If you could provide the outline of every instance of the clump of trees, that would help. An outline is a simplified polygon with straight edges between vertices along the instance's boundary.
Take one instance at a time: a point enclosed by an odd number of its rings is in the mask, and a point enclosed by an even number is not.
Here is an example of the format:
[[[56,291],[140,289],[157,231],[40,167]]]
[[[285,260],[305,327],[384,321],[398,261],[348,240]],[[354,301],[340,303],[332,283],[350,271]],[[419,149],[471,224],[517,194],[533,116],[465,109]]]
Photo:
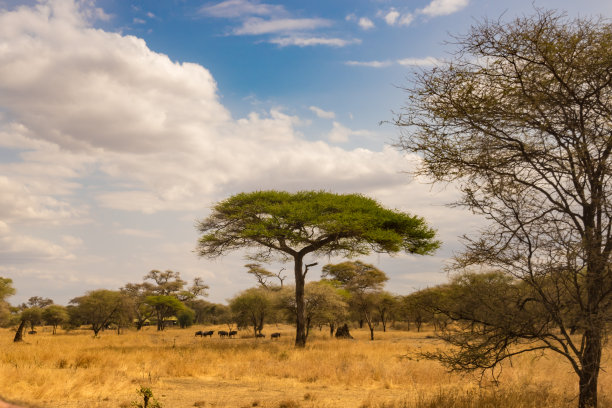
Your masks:
[[[344,322],[347,318],[348,303],[346,297],[337,287],[324,281],[319,281],[315,282],[310,282],[305,285],[304,302],[304,306],[306,330],[307,339],[311,329],[316,326],[321,327],[325,325],[329,326],[331,335],[340,322]],[[277,301],[277,306],[285,315],[288,321],[294,321],[297,313],[297,307],[294,294],[294,288],[288,287],[279,293]]]
[[[383,285],[388,279],[386,274],[372,265],[364,263],[360,261],[349,261],[333,265],[330,264],[323,267],[322,272],[322,276],[330,279],[336,282],[349,293],[349,303],[358,316],[361,323],[365,321],[369,327],[371,340],[374,340],[374,327],[377,322],[376,317],[377,312],[383,322],[383,326],[386,330],[386,321],[389,317],[390,309],[382,303],[384,295],[382,291]],[[393,301],[385,296],[385,302]]]
[[[190,304],[197,305],[198,297],[207,296],[208,286],[197,276],[190,287],[186,287],[187,282],[181,279],[179,272],[169,270],[163,271],[153,270],[144,276],[143,283],[130,283],[124,286],[121,290],[124,295],[130,299],[132,312],[136,317],[138,329],[142,328],[145,322],[154,317],[157,323],[157,330],[161,331],[165,329],[167,319],[175,316],[181,327],[187,327],[193,324],[196,317],[196,311],[190,308]]]

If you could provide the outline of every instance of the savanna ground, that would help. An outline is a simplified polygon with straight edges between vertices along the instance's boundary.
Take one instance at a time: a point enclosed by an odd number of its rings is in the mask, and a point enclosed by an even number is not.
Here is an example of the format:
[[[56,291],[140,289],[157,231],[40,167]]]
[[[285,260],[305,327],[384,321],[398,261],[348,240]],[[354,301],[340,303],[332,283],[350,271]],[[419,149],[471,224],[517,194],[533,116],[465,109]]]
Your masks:
[[[197,329],[228,329],[219,327],[171,328],[159,333],[152,326],[140,332],[128,331],[121,335],[108,331],[93,339],[91,331],[80,330],[52,335],[50,328],[40,329],[37,335],[27,335],[23,343],[13,344],[13,331],[0,329],[0,397],[34,407],[130,407],[134,401],[143,402],[136,391],[142,386],[150,388],[163,407],[268,407],[272,408],[343,407],[369,408],[432,407],[480,408],[485,407],[576,407],[577,380],[569,365],[557,357],[546,355],[518,357],[504,366],[497,386],[487,377],[451,374],[437,363],[420,359],[419,352],[445,347],[428,332],[400,331],[376,332],[376,341],[368,341],[368,330],[351,330],[355,340],[338,340],[330,338],[327,330],[312,332],[305,351],[293,347],[294,329],[288,326],[268,326],[266,332],[280,331],[281,340],[251,339],[252,332],[242,331],[235,339],[203,338],[193,336]],[[609,348],[605,352],[600,382],[600,407],[612,407],[612,375],[604,370],[610,366]]]

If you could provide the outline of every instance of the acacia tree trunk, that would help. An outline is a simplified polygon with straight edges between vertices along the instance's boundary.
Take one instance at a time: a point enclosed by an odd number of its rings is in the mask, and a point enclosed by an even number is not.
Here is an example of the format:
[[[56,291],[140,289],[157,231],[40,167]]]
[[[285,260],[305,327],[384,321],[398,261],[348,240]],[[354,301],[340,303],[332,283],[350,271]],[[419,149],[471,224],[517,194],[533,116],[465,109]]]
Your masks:
[[[305,319],[304,296],[304,290],[305,280],[302,272],[303,264],[303,257],[299,254],[294,257],[295,262],[294,266],[296,297],[296,336],[295,347],[305,347],[306,343],[306,324]]]
[[[163,331],[165,327],[164,324],[164,319],[163,314],[162,312],[158,310],[156,313],[157,317],[157,331]]]
[[[259,317],[259,320],[257,326],[257,331],[260,335],[262,331],[264,326],[265,313],[263,311]]]
[[[17,330],[14,338],[14,342],[18,342],[23,341],[23,331],[25,327],[26,321],[24,320],[22,320]]]
[[[370,338],[372,342],[374,339],[374,325],[371,316],[367,315],[366,316],[366,320],[368,327],[370,331]]]

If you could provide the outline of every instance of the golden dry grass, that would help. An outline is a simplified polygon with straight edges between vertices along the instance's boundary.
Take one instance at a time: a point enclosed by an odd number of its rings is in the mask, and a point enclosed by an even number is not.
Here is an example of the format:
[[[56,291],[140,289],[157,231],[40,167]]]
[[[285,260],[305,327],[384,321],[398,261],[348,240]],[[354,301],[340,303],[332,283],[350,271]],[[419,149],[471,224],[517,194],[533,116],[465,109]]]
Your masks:
[[[12,344],[13,331],[0,330],[0,395],[7,399],[42,407],[128,407],[138,399],[137,390],[142,386],[149,387],[163,407],[268,407],[272,408],[345,407],[367,408],[434,407],[478,408],[489,407],[575,407],[577,381],[568,364],[551,355],[521,357],[504,366],[499,387],[492,385],[490,379],[449,373],[437,363],[418,359],[418,352],[443,347],[428,331],[420,333],[403,331],[376,332],[377,341],[368,341],[368,331],[352,330],[356,340],[331,340],[325,330],[313,332],[306,350],[293,349],[293,328],[283,326],[267,330],[283,332],[280,341],[251,339],[245,331],[244,338],[228,339],[194,337],[194,332],[204,328],[172,329],[159,333],[150,327],[140,332],[130,331],[120,335],[107,331],[95,340],[90,331],[51,334],[49,329],[27,337],[24,343]],[[607,390],[612,389],[612,376],[603,371],[600,380],[600,406],[612,406],[612,399]],[[609,353],[605,353],[604,366],[609,366]]]

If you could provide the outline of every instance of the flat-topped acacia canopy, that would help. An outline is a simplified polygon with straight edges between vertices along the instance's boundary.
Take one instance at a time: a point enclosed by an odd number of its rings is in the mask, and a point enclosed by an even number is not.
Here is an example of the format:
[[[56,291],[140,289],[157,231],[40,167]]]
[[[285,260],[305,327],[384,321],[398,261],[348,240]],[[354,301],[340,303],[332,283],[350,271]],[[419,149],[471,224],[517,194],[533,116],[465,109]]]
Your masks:
[[[296,346],[305,346],[305,336],[303,316],[303,293],[306,270],[303,265],[303,259],[306,254],[333,256],[351,256],[373,252],[390,254],[404,252],[424,255],[432,253],[439,247],[439,241],[435,240],[435,231],[420,217],[384,208],[377,201],[359,194],[338,194],[322,191],[302,191],[295,193],[271,190],[237,194],[217,203],[209,217],[197,222],[197,230],[203,234],[199,240],[197,251],[200,256],[214,258],[234,250],[248,248],[256,251],[251,257],[265,262],[276,256],[284,260],[293,258],[296,284],[296,301],[298,309]]]

